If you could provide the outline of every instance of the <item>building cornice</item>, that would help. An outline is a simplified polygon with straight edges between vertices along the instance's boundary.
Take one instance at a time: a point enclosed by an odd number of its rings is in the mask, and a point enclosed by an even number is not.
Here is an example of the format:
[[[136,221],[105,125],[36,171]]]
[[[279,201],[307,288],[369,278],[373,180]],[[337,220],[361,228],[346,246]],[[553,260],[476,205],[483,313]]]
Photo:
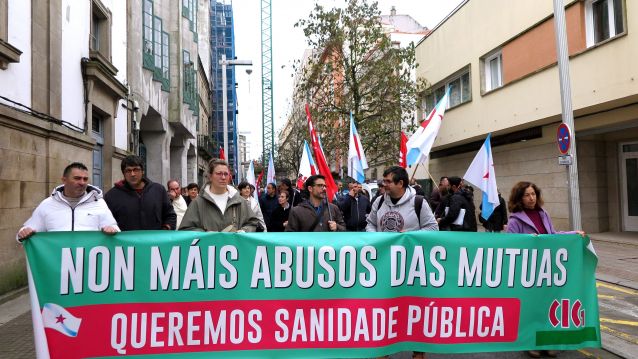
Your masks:
[[[17,63],[20,61],[20,57],[22,53],[21,51],[0,38],[0,69],[4,70],[8,68],[9,63]]]

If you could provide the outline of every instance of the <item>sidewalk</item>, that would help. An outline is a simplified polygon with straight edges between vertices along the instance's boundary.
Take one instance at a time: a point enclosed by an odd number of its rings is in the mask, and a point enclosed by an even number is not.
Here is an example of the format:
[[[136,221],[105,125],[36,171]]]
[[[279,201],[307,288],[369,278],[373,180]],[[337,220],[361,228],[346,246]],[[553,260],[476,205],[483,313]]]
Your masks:
[[[599,259],[596,276],[597,279],[603,281],[638,290],[638,232],[606,232],[602,233],[589,234]]]

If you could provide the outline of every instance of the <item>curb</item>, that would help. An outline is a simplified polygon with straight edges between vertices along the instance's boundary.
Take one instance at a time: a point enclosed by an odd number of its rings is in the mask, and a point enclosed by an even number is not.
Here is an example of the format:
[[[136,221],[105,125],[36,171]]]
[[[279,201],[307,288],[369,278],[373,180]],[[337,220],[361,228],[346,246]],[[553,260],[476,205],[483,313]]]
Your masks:
[[[6,303],[7,302],[20,296],[26,293],[28,293],[28,286],[24,286],[24,287],[19,288],[6,293],[2,295],[0,295],[0,304]]]

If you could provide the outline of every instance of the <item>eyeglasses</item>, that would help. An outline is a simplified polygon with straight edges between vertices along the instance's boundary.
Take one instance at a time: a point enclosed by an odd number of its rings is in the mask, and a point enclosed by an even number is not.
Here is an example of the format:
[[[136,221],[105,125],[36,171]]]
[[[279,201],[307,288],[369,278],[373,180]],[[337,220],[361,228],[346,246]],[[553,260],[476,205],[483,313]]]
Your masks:
[[[142,169],[138,167],[134,168],[126,168],[124,171],[126,174],[139,173],[143,170]]]
[[[327,185],[325,184],[315,184],[312,186],[322,188],[327,188]]]
[[[213,172],[214,175],[221,177],[229,177],[230,175],[230,173],[228,172]]]

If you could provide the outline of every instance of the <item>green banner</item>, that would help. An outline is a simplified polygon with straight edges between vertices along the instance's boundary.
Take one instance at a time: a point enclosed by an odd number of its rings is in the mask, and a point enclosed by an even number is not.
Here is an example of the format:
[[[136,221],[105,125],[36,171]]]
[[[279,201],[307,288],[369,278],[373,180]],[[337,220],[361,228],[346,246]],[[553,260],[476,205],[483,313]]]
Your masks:
[[[97,232],[37,233],[25,243],[30,272],[33,311],[43,314],[34,318],[37,348],[56,358],[117,357],[125,355],[157,356],[177,353],[180,358],[245,357],[297,358],[372,357],[408,350],[441,353],[457,353],[600,347],[598,306],[595,283],[596,256],[589,240],[578,235],[524,235],[446,232],[371,233],[219,233],[140,231],[107,236]]]

